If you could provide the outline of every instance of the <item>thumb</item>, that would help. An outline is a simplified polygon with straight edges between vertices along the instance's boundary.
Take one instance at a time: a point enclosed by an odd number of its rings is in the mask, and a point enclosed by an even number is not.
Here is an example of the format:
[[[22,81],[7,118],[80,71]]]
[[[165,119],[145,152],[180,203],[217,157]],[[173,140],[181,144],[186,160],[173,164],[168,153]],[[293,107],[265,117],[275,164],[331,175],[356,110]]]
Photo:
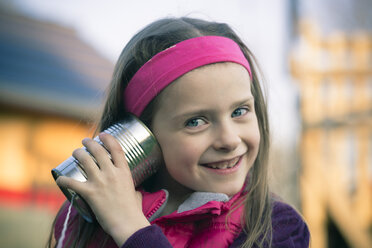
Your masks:
[[[57,185],[61,187],[70,189],[80,194],[83,192],[83,187],[84,183],[68,177],[64,176],[59,176],[56,180]]]

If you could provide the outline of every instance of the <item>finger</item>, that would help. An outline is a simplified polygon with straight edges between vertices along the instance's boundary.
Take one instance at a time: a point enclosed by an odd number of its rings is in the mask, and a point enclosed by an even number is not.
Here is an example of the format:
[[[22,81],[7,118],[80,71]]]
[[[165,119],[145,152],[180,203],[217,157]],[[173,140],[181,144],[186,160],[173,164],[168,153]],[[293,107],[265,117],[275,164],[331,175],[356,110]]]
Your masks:
[[[104,170],[111,167],[112,165],[111,158],[109,152],[100,144],[94,140],[88,138],[84,138],[82,142],[99,167],[102,170]]]
[[[124,167],[128,168],[128,164],[123,150],[119,143],[112,135],[104,133],[101,133],[99,136],[100,139],[104,144],[106,148],[110,153],[113,164],[117,167]]]
[[[64,176],[59,176],[56,180],[57,185],[61,187],[70,189],[81,195],[84,195],[87,186],[86,183],[78,181],[74,179]]]
[[[99,172],[99,168],[96,163],[93,159],[91,155],[84,149],[83,148],[79,148],[79,149],[74,150],[72,154],[74,158],[78,160],[80,166],[82,167],[86,174],[88,178],[92,178],[96,177]]]

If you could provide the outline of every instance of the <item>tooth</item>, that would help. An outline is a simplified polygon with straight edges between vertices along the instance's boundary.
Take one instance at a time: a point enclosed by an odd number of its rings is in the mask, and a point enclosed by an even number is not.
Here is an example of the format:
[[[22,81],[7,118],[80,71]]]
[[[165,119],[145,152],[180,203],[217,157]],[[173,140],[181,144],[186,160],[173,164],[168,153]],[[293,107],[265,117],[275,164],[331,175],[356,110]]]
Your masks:
[[[235,159],[228,161],[221,162],[219,163],[215,163],[208,165],[210,168],[217,169],[223,169],[230,168],[234,167],[239,160],[239,158],[235,158]]]
[[[236,159],[232,160],[229,164],[229,168],[230,168],[234,166],[235,166],[238,161],[238,159]]]

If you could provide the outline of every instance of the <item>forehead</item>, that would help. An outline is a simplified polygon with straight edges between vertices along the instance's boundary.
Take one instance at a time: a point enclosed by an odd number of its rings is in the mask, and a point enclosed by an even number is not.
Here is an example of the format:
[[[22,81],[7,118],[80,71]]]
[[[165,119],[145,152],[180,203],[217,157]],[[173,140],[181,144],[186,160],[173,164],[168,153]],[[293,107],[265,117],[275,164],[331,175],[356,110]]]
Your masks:
[[[251,81],[247,70],[242,66],[236,63],[224,62],[203,66],[187,73],[176,80],[161,92],[157,99],[157,108],[164,108],[173,109],[180,106],[185,107],[189,106],[219,104],[231,102],[245,98],[251,97]]]

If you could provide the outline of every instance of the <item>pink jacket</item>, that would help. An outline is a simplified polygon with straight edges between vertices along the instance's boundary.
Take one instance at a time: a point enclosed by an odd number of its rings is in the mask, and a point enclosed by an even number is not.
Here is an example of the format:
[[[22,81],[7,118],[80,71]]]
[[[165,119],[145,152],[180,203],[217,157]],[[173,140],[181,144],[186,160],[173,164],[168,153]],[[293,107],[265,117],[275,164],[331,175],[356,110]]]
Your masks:
[[[173,247],[187,247],[191,248],[196,247],[212,247],[216,248],[223,247],[229,247],[242,231],[242,214],[244,206],[242,203],[244,192],[240,192],[227,201],[210,201],[202,205],[190,210],[173,212],[172,214],[155,219],[150,223],[159,226]],[[146,217],[150,219],[156,210],[160,208],[164,203],[166,199],[166,194],[163,190],[152,194],[144,193],[143,204],[143,210]]]
[[[241,233],[242,229],[241,217],[244,206],[242,202],[245,192],[240,192],[226,201],[210,201],[193,209],[180,212],[177,211],[169,215],[156,218],[156,215],[165,204],[167,199],[167,193],[162,190],[154,193],[142,192],[143,196],[143,211],[146,217],[150,220],[151,224],[159,226],[164,234],[174,248],[181,247],[228,247],[237,237]],[[78,212],[72,207],[64,244],[77,232],[72,230],[78,225]],[[54,233],[57,243],[60,238],[69,204],[66,204],[56,221]],[[101,228],[91,242],[88,247],[102,247],[102,241],[106,235]],[[118,247],[110,237],[105,243],[104,247]]]

